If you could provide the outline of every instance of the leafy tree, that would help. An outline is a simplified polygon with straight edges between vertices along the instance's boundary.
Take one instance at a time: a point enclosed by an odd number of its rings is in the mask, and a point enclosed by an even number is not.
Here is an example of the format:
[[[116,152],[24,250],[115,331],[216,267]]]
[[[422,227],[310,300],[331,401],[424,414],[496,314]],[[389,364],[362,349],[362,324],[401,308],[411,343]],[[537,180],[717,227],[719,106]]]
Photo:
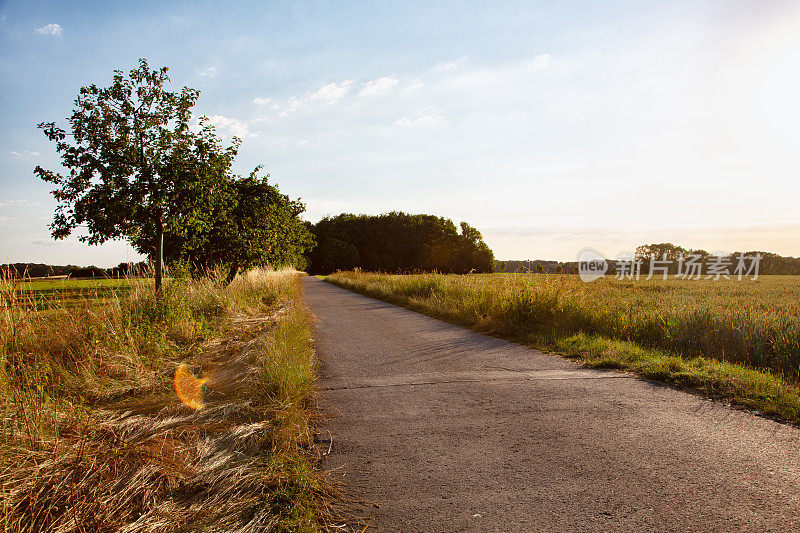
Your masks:
[[[539,273],[544,273],[544,268],[542,264],[541,263],[537,263],[536,270]]]
[[[558,264],[555,270],[555,273],[559,274],[563,274],[564,273],[564,269],[562,264]]]
[[[215,265],[225,265],[229,267],[228,282],[232,281],[239,271],[266,264],[277,266],[291,265],[304,267],[304,253],[313,247],[314,240],[308,227],[299,217],[305,210],[304,204],[280,193],[278,187],[268,183],[268,175],[261,177],[257,175],[261,167],[257,167],[247,178],[229,178],[220,183],[211,196],[213,201],[205,215],[197,217],[197,223],[186,228],[184,232],[170,238],[167,247],[167,255],[170,259],[188,261],[197,268],[205,268]]]
[[[184,86],[180,92],[167,91],[164,86],[169,80],[166,67],[151,71],[145,59],[140,59],[139,67],[126,74],[119,70],[115,71],[112,84],[105,89],[92,85],[80,89],[69,123],[71,134],[52,122],[38,124],[48,138],[55,142],[62,164],[70,172],[66,176],[37,166],[34,173],[42,179],[58,186],[52,193],[59,202],[51,228],[53,238],[66,238],[77,226],[85,227],[88,233],[79,237],[81,241],[96,244],[112,239],[125,238],[155,260],[155,282],[157,294],[162,292],[164,234],[179,233],[193,224],[202,202],[195,201],[215,189],[211,185],[224,177],[237,151],[239,142],[236,138],[231,146],[222,149],[211,125],[204,123],[200,133],[190,131],[191,110],[200,92]]]

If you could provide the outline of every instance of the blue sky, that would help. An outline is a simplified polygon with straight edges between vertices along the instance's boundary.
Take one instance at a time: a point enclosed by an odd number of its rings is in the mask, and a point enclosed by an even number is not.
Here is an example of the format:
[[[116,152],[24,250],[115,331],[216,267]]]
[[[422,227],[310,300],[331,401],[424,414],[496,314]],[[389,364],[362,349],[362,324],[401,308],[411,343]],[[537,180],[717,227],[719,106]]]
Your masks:
[[[122,242],[91,248],[71,239],[54,243],[47,228],[55,205],[48,193],[50,187],[33,176],[34,165],[57,168],[55,152],[34,124],[67,117],[81,85],[108,83],[114,68],[131,69],[142,56],[153,66],[168,65],[174,86],[188,85],[202,90],[196,113],[210,116],[222,136],[240,135],[244,140],[235,169],[243,175],[262,162],[285,193],[305,199],[310,220],[341,212],[378,213],[394,210],[442,215],[477,226],[499,259],[546,258],[572,260],[587,246],[611,256],[645,242],[670,241],[711,250],[763,249],[800,256],[800,129],[800,2],[722,0],[682,2],[225,2],[0,2],[0,252],[3,260],[109,265],[136,257]]]

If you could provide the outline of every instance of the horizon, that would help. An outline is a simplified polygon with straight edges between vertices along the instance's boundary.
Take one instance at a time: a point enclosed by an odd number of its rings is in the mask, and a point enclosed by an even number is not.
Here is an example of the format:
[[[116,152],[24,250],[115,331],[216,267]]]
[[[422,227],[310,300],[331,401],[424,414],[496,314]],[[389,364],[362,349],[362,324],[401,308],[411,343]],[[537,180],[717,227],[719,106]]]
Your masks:
[[[244,175],[261,162],[284,193],[307,203],[307,221],[345,212],[376,214],[391,211],[432,214],[475,225],[499,261],[540,257],[573,262],[582,248],[595,248],[610,258],[644,244],[662,242],[711,251],[768,251],[785,256],[800,257],[800,185],[797,181],[800,74],[793,68],[800,53],[800,4],[718,0],[649,5],[633,2],[594,5],[509,2],[500,9],[474,2],[380,6],[243,2],[225,9],[185,2],[116,5],[102,9],[49,2],[0,4],[2,114],[5,119],[0,128],[0,253],[4,262],[112,266],[141,258],[126,243],[86,246],[73,238],[53,242],[48,229],[55,205],[48,185],[33,176],[34,165],[59,169],[55,148],[34,125],[47,120],[65,124],[80,86],[109,83],[114,69],[129,70],[144,56],[152,67],[169,66],[173,90],[186,85],[201,90],[195,116],[208,115],[225,140],[236,134],[244,139],[234,170]]]

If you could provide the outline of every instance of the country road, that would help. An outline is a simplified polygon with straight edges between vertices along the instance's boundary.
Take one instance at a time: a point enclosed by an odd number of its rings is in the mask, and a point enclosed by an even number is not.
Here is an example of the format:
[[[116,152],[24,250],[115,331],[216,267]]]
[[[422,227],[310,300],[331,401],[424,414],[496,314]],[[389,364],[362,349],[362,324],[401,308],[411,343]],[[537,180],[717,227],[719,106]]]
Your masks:
[[[567,360],[479,334],[306,277],[304,281],[305,299],[316,317],[316,346],[321,365],[319,403],[323,410],[337,414],[322,429],[333,437],[326,465],[354,497],[368,501],[361,512],[378,531],[536,531],[540,530],[739,531],[800,531],[800,429],[622,373],[588,370]]]

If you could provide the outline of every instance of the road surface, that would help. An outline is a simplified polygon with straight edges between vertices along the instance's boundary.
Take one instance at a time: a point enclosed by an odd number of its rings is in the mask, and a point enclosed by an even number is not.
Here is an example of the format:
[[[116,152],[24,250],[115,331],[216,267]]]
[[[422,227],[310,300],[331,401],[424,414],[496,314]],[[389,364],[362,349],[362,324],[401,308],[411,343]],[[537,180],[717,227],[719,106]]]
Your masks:
[[[319,401],[323,409],[336,414],[322,429],[331,439],[327,465],[353,496],[367,502],[361,512],[378,531],[534,531],[538,530],[745,531],[800,531],[800,429],[619,372],[587,370],[570,361],[472,332],[308,277],[305,281],[305,299],[316,317],[316,346],[321,365]]]

